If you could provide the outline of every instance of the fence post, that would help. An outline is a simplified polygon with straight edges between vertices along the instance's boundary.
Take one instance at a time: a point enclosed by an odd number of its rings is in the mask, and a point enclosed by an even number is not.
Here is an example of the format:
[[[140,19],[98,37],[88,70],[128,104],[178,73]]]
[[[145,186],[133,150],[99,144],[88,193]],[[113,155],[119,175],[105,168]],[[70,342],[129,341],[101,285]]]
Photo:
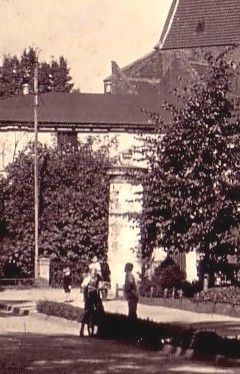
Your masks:
[[[152,285],[150,288],[150,296],[151,300],[153,297],[153,293],[154,289]]]
[[[208,290],[209,282],[209,275],[208,274],[204,274],[203,287],[203,291],[207,291]]]

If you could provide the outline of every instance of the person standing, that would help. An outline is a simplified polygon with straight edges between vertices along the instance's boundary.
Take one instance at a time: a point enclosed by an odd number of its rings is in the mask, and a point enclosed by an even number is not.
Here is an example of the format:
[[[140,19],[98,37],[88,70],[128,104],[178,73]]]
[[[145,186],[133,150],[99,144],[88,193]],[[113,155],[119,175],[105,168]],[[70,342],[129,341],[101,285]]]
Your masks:
[[[81,322],[81,327],[79,333],[80,337],[84,337],[84,328],[85,324],[89,323],[90,318],[92,318],[97,315],[100,315],[104,313],[104,309],[102,303],[99,293],[99,286],[100,276],[97,270],[95,269],[90,269],[89,273],[82,282],[81,287],[83,291],[84,299],[84,311],[83,316]]]
[[[63,287],[65,295],[65,302],[70,302],[71,300],[70,301],[71,288],[72,282],[70,269],[69,267],[65,267],[63,271]]]
[[[100,276],[101,278],[101,265],[96,255],[94,255],[91,260],[90,265],[89,263],[89,268],[90,272],[94,270],[96,270],[96,271]]]
[[[125,280],[124,289],[125,297],[128,303],[128,317],[132,319],[137,319],[137,315],[138,293],[136,284],[135,279],[132,273],[133,268],[133,264],[131,263],[126,263],[125,268]]]
[[[104,300],[106,299],[108,294],[108,290],[111,289],[111,280],[110,275],[111,277],[111,273],[108,262],[107,261],[103,261],[102,263],[101,261],[101,267],[102,283],[102,287],[101,294],[102,292],[102,297]]]

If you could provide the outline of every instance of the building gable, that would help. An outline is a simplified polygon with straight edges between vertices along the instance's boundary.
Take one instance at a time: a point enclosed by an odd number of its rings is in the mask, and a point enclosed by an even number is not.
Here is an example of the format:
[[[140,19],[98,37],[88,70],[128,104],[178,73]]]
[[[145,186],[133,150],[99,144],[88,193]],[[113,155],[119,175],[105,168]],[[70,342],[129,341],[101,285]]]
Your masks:
[[[114,60],[112,63],[112,74],[108,77],[104,79],[104,93],[123,93],[136,94],[140,93],[151,94],[156,94],[158,91],[158,86],[163,74],[163,67],[161,55],[156,49],[148,54],[142,57],[130,64],[122,68],[120,68]]]

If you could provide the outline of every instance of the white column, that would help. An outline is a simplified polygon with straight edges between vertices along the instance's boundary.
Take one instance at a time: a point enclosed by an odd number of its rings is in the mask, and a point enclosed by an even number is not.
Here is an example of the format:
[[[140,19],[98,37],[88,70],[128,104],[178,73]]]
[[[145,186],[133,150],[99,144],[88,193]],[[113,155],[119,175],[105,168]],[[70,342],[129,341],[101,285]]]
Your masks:
[[[133,263],[134,267],[133,272],[137,280],[141,269],[141,265],[139,255],[140,230],[138,224],[128,218],[128,213],[140,213],[142,206],[141,200],[139,195],[142,191],[142,187],[139,180],[139,174],[142,170],[141,168],[127,167],[116,167],[109,170],[110,178],[110,190],[109,213],[108,254],[108,259],[111,272],[111,276],[112,294],[115,295],[116,291],[116,284],[122,287],[124,283],[125,276],[124,267],[127,261]]]
[[[49,258],[41,257],[39,259],[39,266],[38,264],[39,270],[39,282],[43,285],[49,286],[50,270],[50,260]]]

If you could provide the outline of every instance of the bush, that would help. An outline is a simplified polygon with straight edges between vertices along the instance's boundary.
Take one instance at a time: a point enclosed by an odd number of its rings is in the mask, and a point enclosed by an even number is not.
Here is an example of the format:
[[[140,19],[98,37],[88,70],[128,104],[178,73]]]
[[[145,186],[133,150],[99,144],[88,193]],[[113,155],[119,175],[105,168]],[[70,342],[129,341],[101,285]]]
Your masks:
[[[198,301],[209,302],[221,303],[225,303],[233,305],[240,305],[240,291],[239,287],[233,286],[229,286],[231,287],[211,288],[206,291],[201,291],[199,294]]]
[[[80,321],[81,317],[83,313],[83,309],[78,307],[73,306],[68,304],[50,301],[44,300],[40,300],[42,301],[38,301],[36,308],[39,313],[42,313],[47,315],[54,316],[67,319],[67,320],[71,320]]]
[[[181,283],[181,288],[183,292],[183,296],[187,297],[188,298],[193,298],[196,293],[201,291],[201,286],[199,282],[194,282],[192,283],[187,281],[185,281]]]
[[[182,282],[185,281],[186,277],[186,273],[180,269],[180,267],[174,263],[167,266],[166,267],[161,264],[155,269],[153,280],[154,281],[156,285],[158,285],[164,290],[165,288],[170,289],[174,288],[176,289],[180,289],[181,287]]]
[[[150,295],[154,297],[162,297],[164,294],[164,290],[168,288],[168,294],[171,294],[171,290],[175,289],[177,290],[182,289],[182,285],[186,278],[186,273],[180,269],[180,267],[173,262],[168,262],[164,261],[155,269],[153,277],[151,280],[143,276],[141,283],[139,291],[141,296],[149,297]]]

